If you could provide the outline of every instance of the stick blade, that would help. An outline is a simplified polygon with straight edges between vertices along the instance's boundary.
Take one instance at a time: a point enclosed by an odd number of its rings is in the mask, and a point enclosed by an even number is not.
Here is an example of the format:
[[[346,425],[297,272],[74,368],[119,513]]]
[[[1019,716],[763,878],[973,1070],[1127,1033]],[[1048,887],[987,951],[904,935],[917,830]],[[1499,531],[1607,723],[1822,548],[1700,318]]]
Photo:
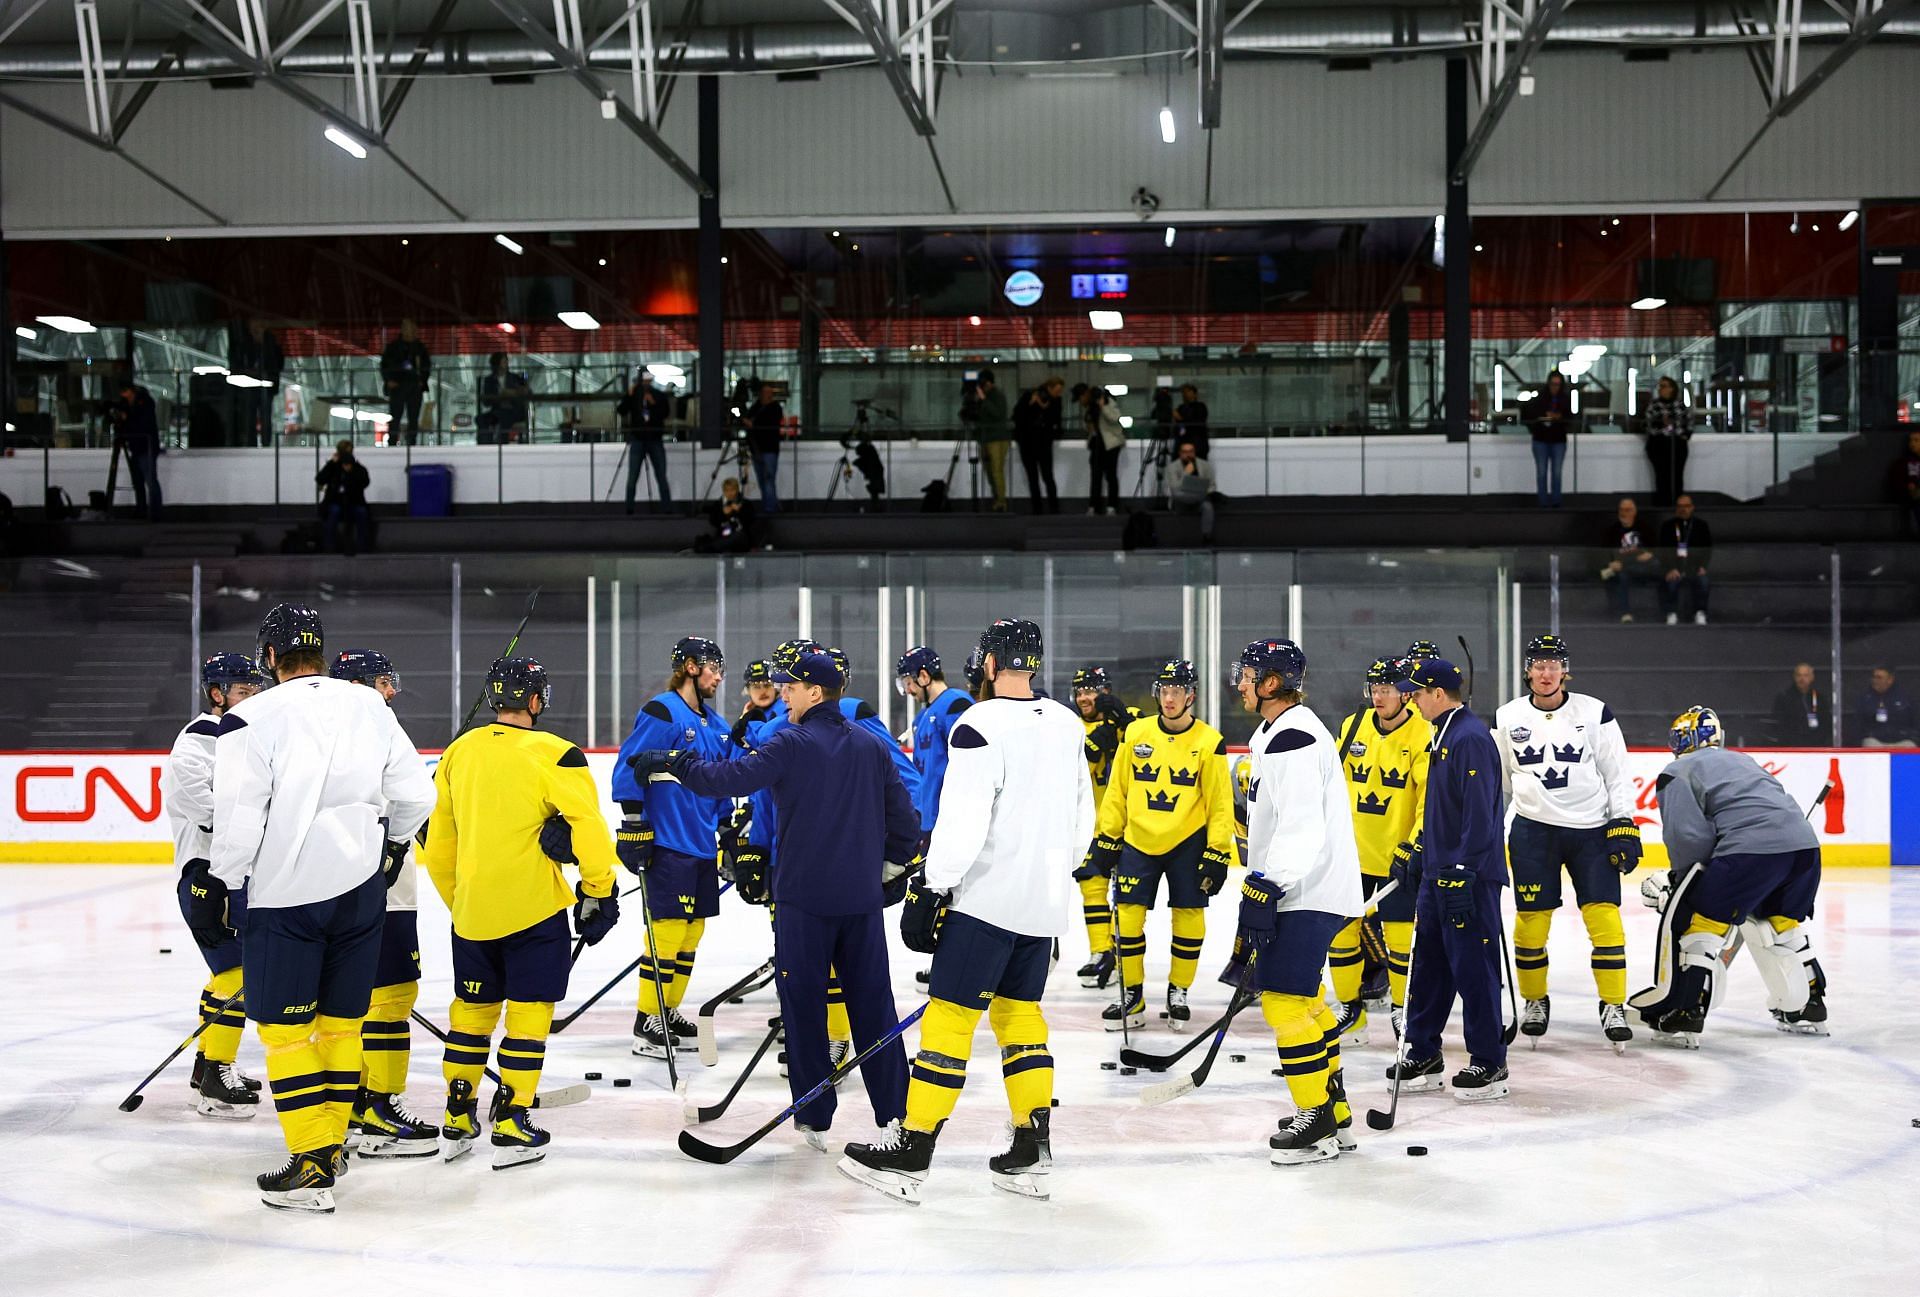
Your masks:
[[[144,1100],[144,1095],[136,1093],[130,1095],[119,1104],[118,1109],[125,1113],[132,1113],[140,1107]]]
[[[717,1038],[712,1014],[704,1012],[697,1017],[696,1028],[699,1061],[705,1066],[710,1068],[716,1066],[718,1061]]]
[[[534,1107],[538,1109],[548,1109],[576,1105],[585,1101],[591,1097],[591,1089],[587,1084],[581,1083],[540,1091],[536,1094]]]
[[[1391,1130],[1395,1122],[1394,1114],[1371,1109],[1366,1112],[1366,1121],[1370,1128],[1379,1131]]]
[[[690,1131],[684,1130],[678,1136],[678,1145],[681,1152],[692,1159],[715,1165],[723,1165],[731,1162],[741,1150],[740,1146],[720,1146],[712,1145],[694,1137]]]
[[[1165,1071],[1171,1066],[1173,1059],[1162,1056],[1148,1054],[1130,1049],[1123,1049],[1120,1053],[1120,1062],[1124,1065],[1159,1072]]]
[[[1140,1092],[1140,1102],[1145,1106],[1158,1106],[1172,1101],[1192,1092],[1199,1087],[1193,1074],[1170,1081],[1147,1087]]]

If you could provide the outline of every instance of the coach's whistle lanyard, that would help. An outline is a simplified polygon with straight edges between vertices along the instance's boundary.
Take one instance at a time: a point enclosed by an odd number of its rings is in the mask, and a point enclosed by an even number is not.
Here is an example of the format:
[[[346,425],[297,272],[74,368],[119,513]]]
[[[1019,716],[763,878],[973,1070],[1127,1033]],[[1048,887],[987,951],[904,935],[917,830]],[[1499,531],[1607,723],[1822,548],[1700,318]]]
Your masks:
[[[1454,718],[1464,709],[1464,705],[1458,705],[1449,712],[1443,723],[1437,730],[1429,745],[1430,753],[1441,751],[1445,736]]]

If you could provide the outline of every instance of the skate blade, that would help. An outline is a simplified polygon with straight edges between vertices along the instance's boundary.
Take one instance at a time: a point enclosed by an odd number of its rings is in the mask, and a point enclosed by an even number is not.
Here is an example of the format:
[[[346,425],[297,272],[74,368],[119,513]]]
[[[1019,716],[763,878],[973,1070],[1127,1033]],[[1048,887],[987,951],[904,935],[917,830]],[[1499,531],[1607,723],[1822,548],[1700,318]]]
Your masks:
[[[1129,1015],[1125,1023],[1125,1030],[1139,1030],[1144,1028],[1146,1021],[1144,1012],[1137,1015]],[[1104,1020],[1103,1024],[1106,1032],[1118,1032],[1123,1030],[1122,1023],[1118,1020]]]
[[[490,1169],[499,1171],[536,1163],[542,1161],[547,1154],[544,1146],[513,1145],[496,1145]]]
[[[1653,1031],[1652,1038],[1654,1042],[1671,1048],[1686,1050],[1699,1050],[1698,1033],[1672,1033]]]
[[[1350,1122],[1349,1125],[1338,1128],[1335,1138],[1338,1150],[1343,1154],[1354,1152],[1358,1149],[1359,1143],[1352,1131]]]
[[[699,1048],[697,1039],[676,1037],[674,1041],[674,1053],[697,1053]]]
[[[1174,1018],[1170,1016],[1167,1020],[1169,1030],[1179,1033],[1185,1032],[1190,1027],[1190,1019],[1182,1019]]]
[[[295,1190],[279,1193],[261,1193],[261,1200],[265,1206],[278,1210],[304,1212],[316,1214],[332,1214],[335,1210],[335,1201],[329,1188]]]
[[[1302,1148],[1290,1149],[1270,1149],[1270,1164],[1281,1166],[1292,1166],[1309,1165],[1337,1160],[1341,1152],[1336,1138],[1329,1137]]]
[[[1033,1200],[1046,1201],[1050,1199],[1049,1174],[1044,1171],[1011,1174],[996,1172],[991,1173],[994,1187],[1008,1193]]]
[[[1410,1078],[1402,1080],[1400,1084],[1401,1095],[1439,1092],[1445,1088],[1445,1077],[1432,1077]]]
[[[451,1138],[443,1135],[439,1142],[439,1150],[443,1160],[449,1162],[456,1160],[472,1151],[477,1141],[475,1138]]]
[[[1627,1042],[1623,1041],[1610,1041],[1609,1043],[1614,1053],[1619,1056],[1624,1056],[1627,1051]]]
[[[357,1157],[377,1159],[403,1159],[435,1156],[440,1152],[439,1138],[429,1139],[401,1140],[396,1138],[373,1142],[363,1140],[354,1151]]]
[[[1832,1033],[1822,1024],[1805,1022],[1799,1023],[1784,1023],[1776,1022],[1776,1029],[1785,1034],[1795,1034],[1812,1037],[1828,1037]]]
[[[1474,1104],[1500,1101],[1508,1098],[1511,1091],[1507,1082],[1498,1082],[1472,1089],[1455,1089],[1453,1093],[1456,1101],[1465,1104]]]
[[[1079,977],[1079,983],[1083,988],[1092,989],[1106,989],[1112,981],[1111,975],[1104,978],[1089,975]]]
[[[921,1205],[921,1179],[904,1173],[881,1171],[867,1167],[851,1158],[842,1156],[835,1168],[847,1178],[874,1189],[893,1201],[916,1206]]]
[[[258,1113],[258,1105],[236,1105],[203,1098],[196,1103],[195,1110],[198,1115],[216,1120],[239,1121],[252,1119]]]
[[[803,1129],[801,1133],[806,1144],[812,1149],[821,1153],[826,1153],[830,1151],[830,1147],[825,1130]]]
[[[663,1060],[667,1057],[667,1051],[664,1047],[650,1043],[635,1043],[631,1049],[632,1056]]]

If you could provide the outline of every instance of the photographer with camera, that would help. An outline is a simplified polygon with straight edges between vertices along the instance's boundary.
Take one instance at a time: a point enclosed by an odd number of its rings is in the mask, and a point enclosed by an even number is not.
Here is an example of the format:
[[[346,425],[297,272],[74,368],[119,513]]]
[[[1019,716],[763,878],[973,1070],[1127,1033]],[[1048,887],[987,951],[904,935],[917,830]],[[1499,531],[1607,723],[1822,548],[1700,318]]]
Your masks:
[[[1112,396],[1103,386],[1088,387],[1083,397],[1091,480],[1089,515],[1103,513],[1103,486],[1105,493],[1104,512],[1109,515],[1116,514],[1119,499],[1118,466],[1127,438],[1120,414]]]
[[[992,511],[1007,510],[1006,463],[1012,436],[1007,399],[998,388],[992,370],[982,369],[974,383],[974,400],[971,404],[974,434],[993,494]]]
[[[695,551],[703,553],[746,553],[752,548],[755,511],[753,504],[743,495],[738,477],[726,477],[721,484],[722,496],[708,505],[707,512],[712,532],[695,543]]]
[[[783,406],[776,400],[774,384],[761,383],[756,401],[746,412],[747,440],[752,459],[753,475],[760,494],[762,510],[769,515],[779,510],[776,482],[781,446],[781,429],[784,416]]]
[[[672,500],[663,437],[668,408],[668,396],[652,384],[649,373],[643,368],[638,373],[627,394],[615,407],[627,445],[628,463],[625,496],[625,512],[632,516],[643,457],[651,467],[661,503],[670,504]]]
[[[323,550],[333,551],[339,539],[341,522],[348,522],[352,526],[353,539],[348,541],[343,551],[348,557],[371,545],[371,521],[366,492],[370,484],[370,475],[365,465],[356,460],[352,440],[342,439],[337,443],[335,455],[316,474],[316,485],[322,488]]]
[[[162,493],[157,474],[158,457],[161,452],[157,407],[150,391],[129,378],[122,383],[118,400],[107,408],[113,427],[113,437],[126,462],[135,498],[136,512],[149,521],[158,522],[162,505]]]
[[[1059,513],[1058,494],[1053,471],[1054,442],[1062,427],[1061,410],[1064,380],[1054,375],[1019,397],[1013,411],[1014,436],[1028,482],[1034,512]]]

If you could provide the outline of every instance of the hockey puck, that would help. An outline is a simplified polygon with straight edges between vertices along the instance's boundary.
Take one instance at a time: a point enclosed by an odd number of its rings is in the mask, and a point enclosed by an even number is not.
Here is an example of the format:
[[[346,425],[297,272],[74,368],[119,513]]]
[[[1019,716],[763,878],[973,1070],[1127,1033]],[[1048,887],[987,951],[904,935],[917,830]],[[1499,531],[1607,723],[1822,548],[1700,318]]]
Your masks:
[[[1121,1066],[1119,1070],[1120,1075],[1127,1076],[1135,1075],[1137,1072],[1137,1068],[1130,1066]]]
[[[1911,1123],[1913,1127],[1920,1128],[1920,1118],[1914,1118]]]
[[[1229,1056],[1231,1062],[1242,1063],[1246,1062],[1246,1056],[1243,1054],[1236,1053]]]
[[[612,1083],[615,1088],[625,1088],[631,1086],[631,1079],[626,1077],[619,1077],[614,1079]]]
[[[744,1003],[744,997],[732,997],[726,1002],[731,1005],[738,1005]]]
[[[1100,1065],[1103,1070],[1114,1070],[1119,1066],[1115,1061],[1103,1061]]]
[[[602,1073],[595,1071],[591,1071],[584,1074],[587,1081],[597,1081],[602,1079]]]
[[[171,948],[164,947],[159,949],[159,954],[166,955],[173,953]],[[1916,1121],[1916,1125],[1920,1125],[1920,1121]]]
[[[1051,1099],[1051,1106],[1057,1108],[1059,1105],[1059,1101],[1057,1097]]]
[[[1158,1014],[1159,1019],[1163,1020],[1167,1020],[1169,1016],[1166,1011],[1160,1011]]]
[[[1422,1145],[1409,1145],[1406,1149],[1407,1155],[1416,1157],[1425,1156],[1429,1153],[1426,1146]]]

